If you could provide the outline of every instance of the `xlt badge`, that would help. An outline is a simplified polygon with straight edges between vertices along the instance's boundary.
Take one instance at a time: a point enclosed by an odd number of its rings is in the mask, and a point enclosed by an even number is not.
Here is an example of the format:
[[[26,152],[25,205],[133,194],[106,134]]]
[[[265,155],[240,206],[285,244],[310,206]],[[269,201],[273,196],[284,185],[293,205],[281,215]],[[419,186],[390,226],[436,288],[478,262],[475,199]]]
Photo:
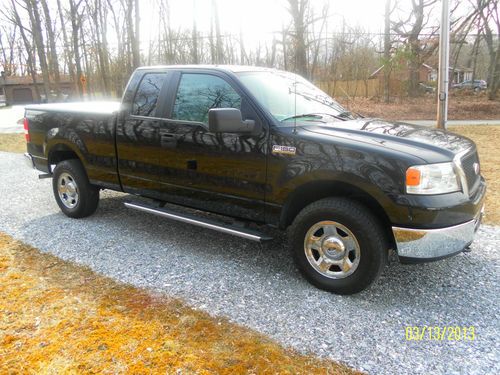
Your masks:
[[[273,145],[272,152],[274,154],[296,155],[296,147],[288,146],[277,145]]]

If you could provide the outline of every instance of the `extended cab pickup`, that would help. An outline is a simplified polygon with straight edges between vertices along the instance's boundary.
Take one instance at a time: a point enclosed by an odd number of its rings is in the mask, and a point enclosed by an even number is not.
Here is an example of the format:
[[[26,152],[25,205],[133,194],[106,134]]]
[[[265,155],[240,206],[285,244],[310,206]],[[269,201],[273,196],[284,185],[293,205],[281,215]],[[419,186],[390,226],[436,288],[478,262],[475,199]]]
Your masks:
[[[395,250],[403,263],[436,260],[459,253],[469,246],[480,223],[486,187],[482,177],[475,143],[466,138],[446,131],[352,115],[326,94],[299,76],[282,71],[251,67],[201,66],[160,66],[137,69],[131,77],[120,104],[95,102],[35,105],[26,107],[25,120],[28,157],[34,167],[53,179],[53,191],[58,205],[67,216],[78,218],[90,215],[97,209],[100,189],[109,189],[149,198],[151,203],[127,202],[127,207],[258,241],[271,239],[265,226],[288,230],[289,246],[298,267],[307,279],[319,288],[342,294],[355,293],[369,286],[382,272],[390,249]],[[210,213],[195,215],[187,209],[172,209],[172,204]]]

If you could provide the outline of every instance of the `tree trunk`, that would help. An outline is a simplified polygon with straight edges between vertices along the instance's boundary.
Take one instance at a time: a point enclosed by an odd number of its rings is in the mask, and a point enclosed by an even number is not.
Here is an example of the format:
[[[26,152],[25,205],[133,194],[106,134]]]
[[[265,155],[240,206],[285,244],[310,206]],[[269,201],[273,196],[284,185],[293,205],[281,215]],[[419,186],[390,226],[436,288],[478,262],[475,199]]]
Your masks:
[[[72,55],[71,51],[72,49],[68,37],[65,25],[63,11],[60,0],[57,0],[57,3],[60,20],[61,28],[63,37],[64,49],[64,55],[66,63],[68,67],[68,72],[73,83],[75,91],[78,92],[78,85],[77,83],[78,79],[75,75],[75,68],[71,56]]]
[[[287,47],[287,42],[286,38],[287,34],[285,29],[283,27],[282,32],[282,39],[283,57],[283,66],[285,71],[289,70],[288,69],[287,52],[288,52]]]
[[[22,26],[21,20],[15,4],[15,0],[11,0],[12,7],[14,19],[16,23],[20,28],[20,32],[25,48],[27,52],[27,63],[29,72],[32,78],[35,94],[38,101],[40,98],[40,93],[38,85],[36,70],[35,68],[34,55],[32,52],[32,47],[26,33],[24,26]]]
[[[492,72],[490,82],[490,86],[488,94],[488,100],[494,100],[497,98],[498,92],[500,89],[500,36],[498,36],[496,53],[494,62],[492,63],[493,67],[491,70]]]
[[[308,64],[306,42],[306,31],[305,20],[306,10],[308,6],[308,0],[288,0],[290,8],[289,9],[292,18],[294,29],[294,55],[295,71],[299,74],[307,78],[309,77],[308,70]]]
[[[192,60],[194,64],[199,64],[198,45],[198,35],[196,21],[194,14],[195,15],[196,4],[196,0],[193,0],[193,16],[192,37]]]
[[[95,90],[94,85],[92,80],[93,76],[94,69],[92,63],[93,59],[88,50],[87,45],[85,38],[85,33],[80,29],[80,33],[82,45],[82,53],[85,63],[85,67],[84,71],[86,72],[85,78],[85,82],[87,97],[91,100],[95,95]]]
[[[46,28],[49,41],[50,50],[49,57],[49,65],[53,74],[55,83],[55,89],[58,99],[61,99],[61,88],[60,71],[55,40],[55,37],[49,10],[46,0],[40,0],[44,14]]]
[[[43,82],[43,87],[46,100],[49,101],[51,89],[50,88],[50,78],[49,71],[46,58],[45,47],[43,39],[43,34],[42,30],[40,17],[37,0],[25,0],[27,10],[29,15],[30,21],[32,28],[32,32],[39,60],[40,67],[42,72]]]
[[[212,9],[214,16],[216,44],[215,47],[216,64],[223,64],[224,62],[224,54],[222,42],[222,38],[220,30],[220,25],[217,0],[212,0]]]
[[[390,33],[391,29],[390,23],[391,7],[391,0],[386,0],[385,9],[385,17],[384,40],[384,102],[389,104],[390,98],[390,84],[391,62],[391,37]]]
[[[79,96],[83,99],[83,95],[84,89],[82,81],[84,77],[81,62],[81,55],[79,42],[79,33],[81,21],[81,17],[78,12],[78,8],[82,1],[80,0],[76,4],[74,0],[69,0],[72,29],[72,37],[73,47],[76,69],[76,76]]]
[[[108,78],[107,59],[108,59],[107,54],[106,27],[105,22],[103,22],[103,5],[100,0],[95,0],[94,19],[95,17],[95,41],[96,49],[98,57],[98,64],[101,78],[102,82],[102,87],[103,91],[106,96],[110,94],[110,87]]]
[[[139,0],[129,0],[129,8],[127,11],[128,32],[130,43],[131,50],[132,54],[132,68],[135,69],[140,66],[140,46],[139,31],[140,23],[139,4]],[[131,13],[135,11],[135,17],[133,18]]]

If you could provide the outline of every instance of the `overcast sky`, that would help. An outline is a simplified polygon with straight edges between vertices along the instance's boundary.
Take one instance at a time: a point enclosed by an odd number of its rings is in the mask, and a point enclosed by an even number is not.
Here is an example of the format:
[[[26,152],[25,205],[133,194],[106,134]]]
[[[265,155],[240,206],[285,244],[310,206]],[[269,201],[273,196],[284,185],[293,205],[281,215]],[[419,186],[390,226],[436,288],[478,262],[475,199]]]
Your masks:
[[[286,0],[218,0],[218,4],[221,28],[221,32],[238,35],[241,29],[247,41],[251,43],[272,39],[272,33],[281,30],[283,25],[289,25],[290,19],[286,5]],[[345,18],[346,25],[353,26],[360,25],[369,31],[377,33],[383,31],[383,17],[385,0],[330,0],[329,12],[331,16],[328,25],[329,30],[334,30],[336,26],[340,26]],[[201,32],[208,33],[210,29],[211,11],[211,0],[170,0],[172,17],[171,22],[174,27],[191,27],[193,11],[196,18],[198,28]],[[142,23],[143,35],[142,40],[147,39],[151,33],[157,33],[157,24],[154,20],[159,16],[157,7],[151,6],[155,0],[141,0],[142,9],[141,14],[144,22]],[[319,13],[326,0],[311,0],[311,4]],[[409,7],[410,0],[403,0],[402,8]]]
[[[291,21],[287,8],[288,0],[217,0],[222,34],[239,35],[240,31],[243,33],[245,42],[249,47],[255,47],[260,41],[265,42],[272,40],[274,32],[280,32],[283,26],[288,26]],[[349,29],[360,25],[365,31],[377,34],[383,32],[385,0],[310,0],[311,5],[319,15],[324,4],[329,2],[329,20],[327,26],[329,33],[340,31],[344,21]],[[171,11],[171,24],[174,29],[190,29],[195,16],[198,31],[207,36],[210,31],[212,8],[212,0],[169,0]],[[166,15],[160,14],[157,0],[140,0],[141,26],[141,49],[147,49],[149,38],[157,39],[158,34],[159,18]],[[437,1],[432,12],[430,23],[434,25],[439,24],[441,2]],[[411,0],[398,0],[399,13],[407,15],[411,9]],[[49,6],[54,13],[57,8],[57,0],[49,0]],[[462,15],[467,9],[467,2],[461,0],[461,10]],[[0,6],[6,6],[10,0],[0,0]],[[111,46],[115,35],[109,35]],[[67,5],[67,0],[62,0],[63,7]],[[27,17],[23,12],[22,17]]]

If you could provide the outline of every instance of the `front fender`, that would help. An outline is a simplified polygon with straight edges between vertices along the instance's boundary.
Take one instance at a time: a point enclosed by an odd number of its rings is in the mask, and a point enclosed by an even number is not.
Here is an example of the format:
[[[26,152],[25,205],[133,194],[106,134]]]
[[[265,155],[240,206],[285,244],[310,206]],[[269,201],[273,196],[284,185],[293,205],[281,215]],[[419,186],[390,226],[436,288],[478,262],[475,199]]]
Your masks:
[[[343,173],[336,173],[328,171],[316,171],[290,181],[283,189],[290,192],[284,200],[279,219],[280,227],[286,227],[301,208],[314,201],[331,196],[345,196],[360,200],[374,210],[376,215],[381,214],[385,215],[390,222],[405,222],[408,218],[408,209],[400,206],[396,205],[386,192],[370,181],[351,174]]]

